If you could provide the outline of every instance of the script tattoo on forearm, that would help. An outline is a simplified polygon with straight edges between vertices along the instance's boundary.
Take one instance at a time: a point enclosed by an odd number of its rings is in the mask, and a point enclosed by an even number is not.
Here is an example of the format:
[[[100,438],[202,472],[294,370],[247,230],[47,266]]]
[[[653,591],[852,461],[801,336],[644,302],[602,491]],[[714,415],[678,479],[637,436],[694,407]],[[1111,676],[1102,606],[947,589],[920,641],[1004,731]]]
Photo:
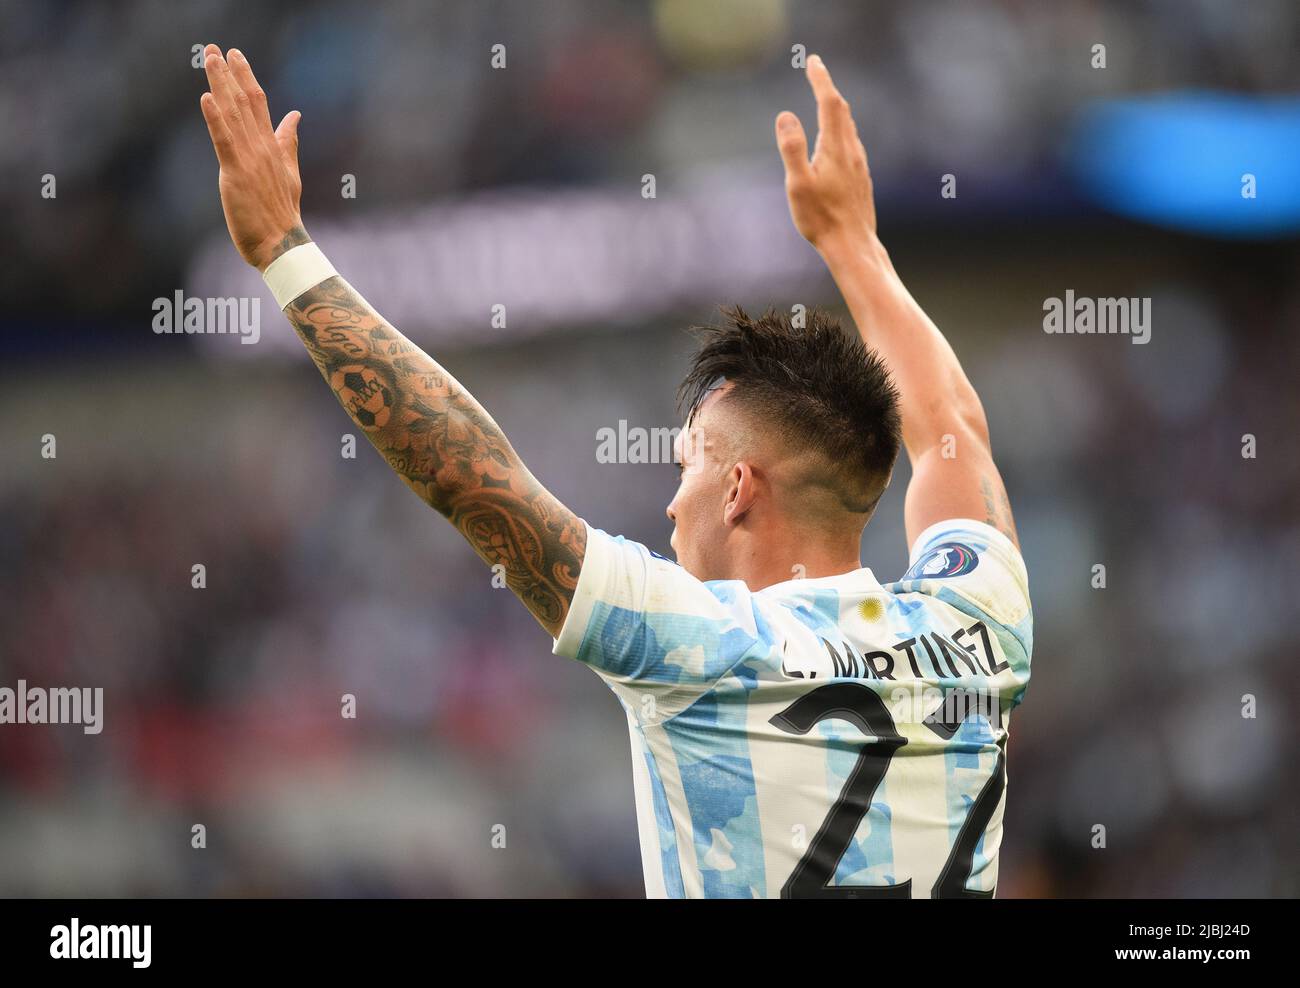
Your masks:
[[[994,486],[989,477],[981,476],[980,490],[985,504],[986,522],[1009,537],[1013,542],[1017,541],[1010,504],[1004,487],[999,483],[1000,498],[995,494]]]
[[[449,519],[489,565],[502,564],[506,582],[549,632],[558,633],[572,599],[586,545],[586,526],[533,478],[493,419],[442,367],[380,318],[340,277],[332,277],[294,300],[285,312],[339,401],[393,469],[425,501]]]

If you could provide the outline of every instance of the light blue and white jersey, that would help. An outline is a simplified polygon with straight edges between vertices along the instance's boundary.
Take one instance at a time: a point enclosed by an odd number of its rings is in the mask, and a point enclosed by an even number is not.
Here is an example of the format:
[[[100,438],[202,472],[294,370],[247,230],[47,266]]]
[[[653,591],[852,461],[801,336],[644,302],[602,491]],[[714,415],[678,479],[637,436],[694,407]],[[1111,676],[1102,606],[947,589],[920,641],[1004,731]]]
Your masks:
[[[635,792],[647,895],[672,897],[991,896],[995,890],[1006,786],[1006,745],[1009,710],[1020,702],[1029,680],[1033,625],[1024,564],[1011,540],[984,523],[959,518],[933,525],[916,540],[904,578],[882,586],[866,568],[833,577],[792,580],[751,593],[742,581],[702,581],[637,543],[588,527],[586,553],[572,606],[553,651],[591,665],[621,700],[630,724]]]

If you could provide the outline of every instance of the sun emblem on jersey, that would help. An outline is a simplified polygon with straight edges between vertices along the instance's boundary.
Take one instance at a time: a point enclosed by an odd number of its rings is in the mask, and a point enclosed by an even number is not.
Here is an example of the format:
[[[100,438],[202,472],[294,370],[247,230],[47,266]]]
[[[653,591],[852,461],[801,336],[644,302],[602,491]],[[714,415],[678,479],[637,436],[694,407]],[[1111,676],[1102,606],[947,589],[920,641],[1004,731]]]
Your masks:
[[[884,616],[884,605],[877,597],[868,597],[862,601],[858,606],[859,615],[866,621],[871,622],[879,621]]]
[[[944,578],[966,575],[975,569],[978,564],[978,556],[972,548],[964,544],[956,542],[947,542],[935,546],[904,574],[904,579],[921,579]]]

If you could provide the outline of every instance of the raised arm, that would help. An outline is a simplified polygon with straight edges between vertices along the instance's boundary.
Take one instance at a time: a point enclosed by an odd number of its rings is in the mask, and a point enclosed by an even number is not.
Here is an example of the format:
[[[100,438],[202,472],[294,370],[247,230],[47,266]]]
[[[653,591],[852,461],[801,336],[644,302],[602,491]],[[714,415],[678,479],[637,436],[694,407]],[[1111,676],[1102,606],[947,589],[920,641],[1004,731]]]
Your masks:
[[[505,580],[552,637],[558,635],[568,611],[586,547],[586,526],[532,476],[492,418],[448,372],[381,318],[342,277],[332,276],[297,296],[284,310],[322,374],[349,415],[409,487],[452,522],[486,563],[503,565]],[[203,94],[201,106],[219,160],[221,198],[231,237],[243,258],[262,272],[286,251],[310,242],[301,222],[296,110],[272,130],[266,98],[243,54],[231,49],[228,61],[216,45],[207,46],[204,62],[212,92]]]
[[[792,112],[784,111],[776,119],[776,138],[786,170],[786,191],[796,228],[818,250],[838,285],[865,344],[883,356],[899,389],[903,437],[913,472],[904,507],[909,545],[934,522],[961,517],[985,521],[1017,541],[1007,493],[992,457],[987,421],[980,401],[950,345],[903,285],[877,235],[872,185],[865,151],[848,106],[818,55],[809,57],[806,71],[818,105],[818,137],[810,162],[803,126]]]

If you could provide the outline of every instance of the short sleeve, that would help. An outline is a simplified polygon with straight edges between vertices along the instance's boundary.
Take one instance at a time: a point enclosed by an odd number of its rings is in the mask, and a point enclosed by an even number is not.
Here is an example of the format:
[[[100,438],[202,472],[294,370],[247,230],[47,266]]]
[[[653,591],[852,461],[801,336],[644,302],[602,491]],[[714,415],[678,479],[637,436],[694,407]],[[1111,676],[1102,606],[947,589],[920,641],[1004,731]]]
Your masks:
[[[993,626],[1008,653],[1027,669],[1032,648],[1032,615],[1027,572],[1022,556],[1009,538],[988,524],[971,519],[952,519],[933,524],[918,536],[911,549],[908,569],[897,585],[901,591],[925,593],[936,597],[965,613]]]
[[[658,698],[657,721],[678,711],[718,681],[760,642],[750,593],[741,581],[700,581],[673,562],[636,543],[588,526],[586,550],[572,604],[552,650],[557,654],[574,658],[594,668],[628,704],[649,694]]]

